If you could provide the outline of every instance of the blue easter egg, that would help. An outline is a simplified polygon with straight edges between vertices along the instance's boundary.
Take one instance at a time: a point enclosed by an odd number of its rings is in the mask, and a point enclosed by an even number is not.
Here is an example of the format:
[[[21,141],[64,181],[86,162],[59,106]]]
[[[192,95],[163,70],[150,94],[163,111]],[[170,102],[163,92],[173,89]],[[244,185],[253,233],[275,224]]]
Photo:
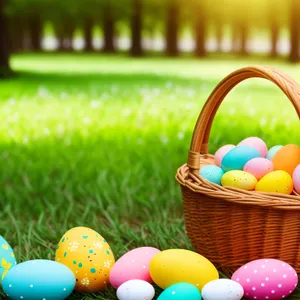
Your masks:
[[[267,155],[267,159],[271,161],[272,161],[272,160],[277,153],[283,146],[282,145],[278,145],[273,147],[268,151]]]
[[[158,298],[157,300],[187,300],[185,299],[192,300],[200,300],[202,299],[201,295],[199,291],[194,285],[187,283],[178,283],[169,287],[165,290],[162,293]]]
[[[17,264],[14,253],[11,247],[5,239],[0,235],[0,284],[10,269],[16,265]]]
[[[261,155],[259,151],[255,148],[247,146],[237,146],[228,152],[224,157],[221,163],[221,168],[226,172],[234,170],[243,170],[244,165],[251,159],[261,157]]]
[[[213,165],[206,165],[200,169],[200,174],[201,176],[209,181],[219,185],[221,185],[221,179],[224,174],[224,171],[220,167]]]
[[[75,277],[73,273],[69,268],[62,264],[51,260],[31,260],[19,264],[13,267],[6,275],[2,283],[3,290],[13,300],[21,299],[40,300],[44,299],[49,300],[62,300],[67,298],[72,292],[75,286]]]

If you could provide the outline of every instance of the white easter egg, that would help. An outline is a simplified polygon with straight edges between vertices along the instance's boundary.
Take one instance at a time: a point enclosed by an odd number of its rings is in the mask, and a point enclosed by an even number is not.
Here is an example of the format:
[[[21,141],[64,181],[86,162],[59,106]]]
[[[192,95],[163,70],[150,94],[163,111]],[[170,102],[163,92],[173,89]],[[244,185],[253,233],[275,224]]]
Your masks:
[[[202,290],[202,296],[204,300],[239,300],[243,298],[244,292],[243,288],[239,283],[229,279],[217,279],[219,280],[215,280],[211,281],[204,286]]]
[[[141,280],[135,280],[130,280],[124,283],[118,288],[117,292],[117,296],[119,300],[149,300],[153,299],[155,295],[155,291],[152,285],[149,283],[145,281]]]

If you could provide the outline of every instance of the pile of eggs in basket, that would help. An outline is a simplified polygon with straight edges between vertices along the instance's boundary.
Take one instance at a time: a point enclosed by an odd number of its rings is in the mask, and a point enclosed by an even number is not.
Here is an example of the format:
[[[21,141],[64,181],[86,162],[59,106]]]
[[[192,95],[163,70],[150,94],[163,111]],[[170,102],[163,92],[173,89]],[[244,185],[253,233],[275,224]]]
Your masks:
[[[214,161],[215,165],[206,165],[200,169],[200,175],[207,180],[219,185],[251,191],[252,190],[263,192],[287,194],[292,194],[293,190],[300,194],[300,146],[291,144],[285,146],[279,145],[275,146],[268,150],[267,146],[263,140],[257,137],[249,137],[242,141],[237,145],[226,145],[220,148],[215,154]]]
[[[257,260],[248,263],[236,270],[231,279],[219,278],[219,274],[216,268],[209,260],[197,253],[182,249],[171,249],[162,251],[152,247],[140,247],[127,252],[116,261],[109,245],[101,235],[92,229],[84,227],[76,227],[65,233],[59,242],[56,253],[56,261],[46,260],[32,260],[17,264],[13,251],[5,239],[0,236],[0,283],[7,296],[12,299],[50,300],[65,299],[72,293],[74,289],[78,292],[93,293],[105,290],[110,285],[115,288],[118,300],[151,300],[155,298],[159,300],[239,300],[243,298],[250,299],[264,299],[277,300],[286,298],[294,291],[298,283],[298,276],[293,267],[282,261],[270,258]],[[162,289],[162,292],[155,292],[154,284]]]

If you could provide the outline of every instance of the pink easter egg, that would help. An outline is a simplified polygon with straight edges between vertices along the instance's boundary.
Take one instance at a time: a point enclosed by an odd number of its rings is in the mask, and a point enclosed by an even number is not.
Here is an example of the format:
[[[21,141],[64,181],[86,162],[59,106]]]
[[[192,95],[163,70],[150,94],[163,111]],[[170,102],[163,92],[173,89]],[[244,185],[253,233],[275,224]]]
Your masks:
[[[214,157],[216,165],[219,166],[221,166],[221,162],[223,158],[228,152],[234,148],[235,148],[235,145],[229,144],[227,145],[226,145],[222,147],[216,152]]]
[[[273,162],[265,158],[255,158],[253,159],[252,159],[246,163],[243,170],[253,175],[259,180],[267,174],[273,171],[274,171],[274,167]]]
[[[161,251],[157,249],[150,247],[141,247],[132,250],[123,255],[121,258],[119,258],[112,268],[110,272],[109,279],[112,286],[117,289],[121,285],[126,282],[133,279],[138,279],[146,281],[152,284],[152,280],[149,271],[149,266],[150,262],[155,255]]]
[[[257,137],[249,137],[240,142],[237,146],[249,146],[257,149],[260,153],[263,158],[265,158],[267,154],[268,150],[267,146],[263,140]]]
[[[294,171],[293,174],[293,179],[294,185],[296,192],[300,194],[300,165],[298,165]]]
[[[233,274],[232,279],[240,284],[244,290],[244,298],[251,300],[260,299],[279,300],[288,297],[295,289],[298,283],[298,277],[296,271],[288,264],[282,261],[274,259],[260,259],[248,263],[240,268]]]

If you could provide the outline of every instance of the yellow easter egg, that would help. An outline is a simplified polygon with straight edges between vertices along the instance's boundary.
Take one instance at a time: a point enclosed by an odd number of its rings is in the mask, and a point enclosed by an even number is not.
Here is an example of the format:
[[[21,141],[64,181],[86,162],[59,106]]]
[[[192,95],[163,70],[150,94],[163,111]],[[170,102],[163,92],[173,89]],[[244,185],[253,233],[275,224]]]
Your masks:
[[[257,183],[257,181],[256,177],[249,173],[244,171],[238,170],[235,170],[227,172],[222,176],[221,182],[222,186],[227,186],[241,189],[251,191],[249,190],[254,190]]]
[[[288,172],[280,170],[278,170],[269,173],[262,178],[257,184],[256,187],[256,191],[267,192],[279,193],[286,194],[291,194],[293,190],[293,182],[292,178]]]
[[[65,233],[58,244],[55,260],[65,265],[71,269],[76,278],[76,283],[75,290],[81,292],[94,292],[102,290],[109,284],[109,274],[111,269],[115,262],[114,256],[110,247],[103,237],[98,233],[90,228],[82,227],[75,227]]]
[[[214,266],[209,260],[197,253],[188,250],[178,249],[169,249],[161,252],[154,256],[150,263],[150,267],[149,268],[151,277],[156,284],[163,289],[164,289],[176,283],[185,282],[195,285],[200,291],[206,283],[219,278],[218,272]]]

